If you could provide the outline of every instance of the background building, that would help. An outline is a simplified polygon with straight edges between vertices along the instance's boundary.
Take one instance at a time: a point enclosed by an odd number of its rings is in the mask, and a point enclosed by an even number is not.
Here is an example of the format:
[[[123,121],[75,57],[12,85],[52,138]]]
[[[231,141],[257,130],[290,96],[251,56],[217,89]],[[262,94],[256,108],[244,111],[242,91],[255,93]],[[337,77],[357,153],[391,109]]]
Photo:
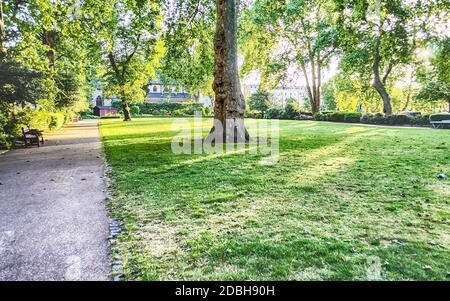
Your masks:
[[[176,85],[164,84],[159,80],[152,80],[150,83],[146,99],[147,102],[186,102],[191,101],[191,96],[182,88]]]
[[[269,94],[272,101],[276,104],[281,106],[285,106],[287,99],[292,98],[297,100],[301,106],[305,105],[307,100],[307,92],[305,87],[299,86],[289,86],[283,85],[281,86],[277,86],[274,90],[267,91]],[[243,93],[245,98],[247,98],[258,91],[260,85],[254,84],[247,85],[245,83],[243,86]]]

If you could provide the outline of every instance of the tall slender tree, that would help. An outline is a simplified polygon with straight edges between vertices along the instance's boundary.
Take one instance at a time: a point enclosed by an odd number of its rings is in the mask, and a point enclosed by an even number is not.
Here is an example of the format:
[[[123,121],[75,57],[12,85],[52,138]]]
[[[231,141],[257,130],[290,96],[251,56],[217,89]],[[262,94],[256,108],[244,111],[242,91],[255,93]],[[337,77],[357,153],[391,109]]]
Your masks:
[[[269,0],[257,0],[254,6],[250,11],[250,17],[246,19],[247,23],[253,23],[243,28],[255,28],[247,37],[247,42],[252,49],[246,53],[247,64],[252,64],[255,52],[263,53],[262,60],[255,61],[254,68],[267,70],[271,73],[275,70],[280,73],[285,73],[289,67],[296,66],[304,80],[307,94],[313,112],[318,112],[320,108],[321,96],[321,88],[323,80],[323,73],[338,50],[337,35],[333,20],[332,12],[334,5],[332,1],[294,0],[273,1]],[[267,64],[272,64],[273,68],[266,68]]]
[[[114,0],[108,1],[86,0],[82,8],[82,14],[87,33],[96,43],[102,56],[103,68],[102,76],[106,83],[105,89],[108,95],[120,97],[125,121],[132,120],[129,108],[129,103],[140,103],[144,101],[150,79],[156,77],[155,68],[159,66],[159,60],[163,54],[163,46],[160,40],[161,23],[162,21],[160,0]]]
[[[409,1],[393,0],[389,1],[373,0],[356,1],[350,0],[335,0],[337,11],[339,13],[338,24],[341,45],[344,51],[344,61],[349,62],[345,65],[354,72],[365,73],[367,69],[372,71],[372,83],[382,100],[384,113],[389,115],[393,112],[391,99],[387,87],[394,69],[411,62],[414,51],[419,41],[433,32],[445,18],[440,11],[447,5],[439,0],[419,1]],[[435,14],[433,19],[430,15]]]

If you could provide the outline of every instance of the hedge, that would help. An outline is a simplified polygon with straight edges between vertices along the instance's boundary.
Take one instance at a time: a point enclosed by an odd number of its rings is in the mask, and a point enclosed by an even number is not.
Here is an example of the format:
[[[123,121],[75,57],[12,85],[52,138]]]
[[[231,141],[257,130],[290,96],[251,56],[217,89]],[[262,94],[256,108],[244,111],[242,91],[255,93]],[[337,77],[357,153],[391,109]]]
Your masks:
[[[355,112],[333,112],[329,113],[318,113],[314,114],[314,119],[318,121],[322,121],[341,122],[356,123],[360,122],[362,115],[361,113]]]
[[[314,119],[318,121],[331,121],[338,122],[357,123],[387,125],[411,125],[426,126],[430,124],[430,120],[446,120],[445,118],[450,119],[450,114],[445,113],[435,114],[430,116],[428,115],[421,115],[413,117],[404,114],[400,114],[386,115],[380,113],[372,114],[368,114],[362,115],[361,113],[341,112],[322,112],[314,114]]]
[[[190,116],[194,115],[194,110],[201,110],[203,115],[207,116],[211,115],[211,108],[207,107],[200,103],[184,102],[182,103],[172,102],[150,103],[146,102],[138,105],[130,105],[130,110],[133,115],[137,115],[141,114],[161,116]],[[112,105],[117,108],[118,108],[120,113],[122,110],[120,102],[114,102]]]
[[[439,121],[450,120],[450,113],[436,113],[438,114],[433,114],[429,116],[430,121]]]

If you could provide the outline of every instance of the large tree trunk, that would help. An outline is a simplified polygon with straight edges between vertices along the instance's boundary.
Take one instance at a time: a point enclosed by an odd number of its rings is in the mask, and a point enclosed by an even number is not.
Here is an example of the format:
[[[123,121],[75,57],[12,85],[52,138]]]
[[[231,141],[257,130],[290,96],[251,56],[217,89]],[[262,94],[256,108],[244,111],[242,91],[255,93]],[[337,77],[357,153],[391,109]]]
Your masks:
[[[215,64],[213,88],[215,93],[214,110],[215,126],[212,128],[209,139],[213,135],[212,141],[218,142],[219,136],[223,137],[223,142],[241,142],[248,141],[249,137],[245,129],[243,120],[245,109],[245,102],[241,90],[238,71],[237,56],[237,0],[216,0],[217,12],[217,16],[215,42]],[[221,128],[215,125],[218,121],[222,124]]]
[[[389,68],[386,74],[383,78],[383,80],[381,80],[380,75],[380,65],[381,57],[379,51],[380,43],[380,39],[379,39],[376,47],[373,68],[374,80],[373,85],[381,97],[383,101],[383,110],[386,115],[391,115],[392,113],[391,99],[385,87],[385,83],[388,75],[392,67]]]

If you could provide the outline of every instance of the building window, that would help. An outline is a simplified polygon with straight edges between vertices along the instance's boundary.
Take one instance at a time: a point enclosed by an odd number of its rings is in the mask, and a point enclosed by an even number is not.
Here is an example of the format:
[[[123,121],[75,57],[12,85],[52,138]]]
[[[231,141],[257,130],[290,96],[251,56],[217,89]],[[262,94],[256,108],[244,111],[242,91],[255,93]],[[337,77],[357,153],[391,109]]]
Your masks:
[[[157,92],[157,86],[155,86],[157,85],[153,86],[153,92]]]

